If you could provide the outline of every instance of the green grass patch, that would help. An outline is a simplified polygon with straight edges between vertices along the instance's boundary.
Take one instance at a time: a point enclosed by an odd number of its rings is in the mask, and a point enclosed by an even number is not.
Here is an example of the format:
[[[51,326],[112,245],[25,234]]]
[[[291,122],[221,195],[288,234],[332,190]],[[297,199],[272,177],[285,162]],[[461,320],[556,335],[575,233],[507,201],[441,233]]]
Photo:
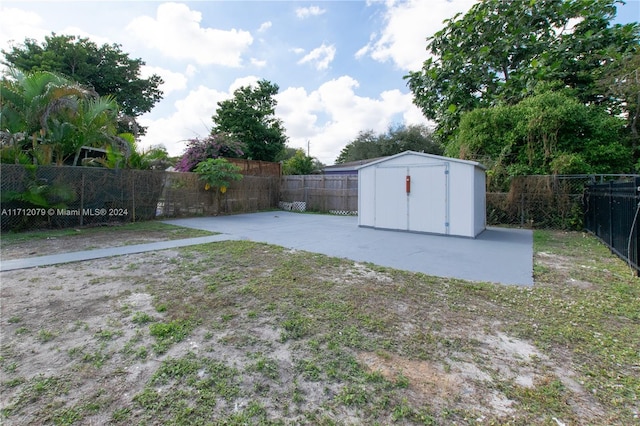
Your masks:
[[[156,353],[161,354],[167,351],[170,346],[185,339],[197,325],[194,321],[187,319],[177,319],[169,322],[162,322],[154,323],[149,326],[150,335],[156,338],[156,342],[154,345],[154,349]]]

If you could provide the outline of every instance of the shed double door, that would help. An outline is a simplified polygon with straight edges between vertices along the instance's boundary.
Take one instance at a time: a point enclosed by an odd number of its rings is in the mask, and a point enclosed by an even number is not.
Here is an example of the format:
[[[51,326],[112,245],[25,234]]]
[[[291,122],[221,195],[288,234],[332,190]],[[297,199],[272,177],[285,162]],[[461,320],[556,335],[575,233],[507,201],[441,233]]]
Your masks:
[[[429,233],[448,234],[449,228],[448,193],[448,166],[445,162],[431,165],[401,166],[382,166],[377,168],[375,172],[375,228],[394,229]],[[406,177],[410,176],[410,191],[407,192]]]

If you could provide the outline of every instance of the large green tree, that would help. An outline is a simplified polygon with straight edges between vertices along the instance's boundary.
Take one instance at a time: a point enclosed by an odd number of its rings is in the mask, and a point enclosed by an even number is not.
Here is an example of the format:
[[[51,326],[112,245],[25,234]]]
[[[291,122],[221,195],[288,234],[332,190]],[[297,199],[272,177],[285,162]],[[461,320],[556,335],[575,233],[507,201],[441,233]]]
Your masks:
[[[225,133],[241,141],[245,145],[244,157],[252,160],[276,161],[284,150],[287,139],[282,121],[275,116],[275,109],[277,102],[274,97],[278,93],[279,87],[275,84],[265,80],[261,80],[254,86],[244,86],[234,91],[234,98],[218,102],[218,110],[212,118],[214,123],[212,133]]]
[[[640,147],[640,133],[639,129],[640,123],[640,49],[635,52],[625,56],[618,61],[613,69],[601,78],[598,83],[605,95],[609,96],[612,100],[616,100],[620,102],[620,109],[622,113],[626,112],[631,141],[632,152],[636,153],[636,161],[638,158],[638,147]],[[636,168],[640,171],[640,166]]]
[[[128,126],[127,130],[136,133],[144,133],[144,129],[140,128],[135,121],[136,117],[151,110],[156,103],[163,98],[159,87],[163,82],[161,78],[155,74],[145,79],[140,77],[141,67],[146,63],[140,59],[133,59],[126,53],[121,50],[121,46],[117,44],[99,46],[87,38],[51,33],[42,44],[32,39],[26,39],[22,45],[12,47],[8,50],[2,50],[4,57],[3,63],[26,72],[37,71],[48,71],[63,75],[81,84],[93,88],[100,96],[112,96],[120,107],[121,130]]]
[[[459,130],[455,138],[446,148],[446,154],[455,157],[478,160],[489,167],[490,184],[497,190],[513,176],[528,174],[580,174],[629,172],[632,167],[631,149],[623,143],[624,121],[607,113],[602,107],[595,105],[585,105],[571,95],[560,92],[545,91],[525,99],[517,104],[475,109],[462,115]]]
[[[391,127],[386,133],[377,134],[372,130],[361,131],[356,138],[342,149],[336,161],[337,164],[348,162],[392,155],[409,150],[434,154],[442,154],[442,148],[435,140],[432,129],[423,125],[412,125],[406,126]]]
[[[597,103],[606,104],[612,100],[603,94],[596,83],[625,55],[638,50],[640,28],[637,23],[624,25],[611,25],[611,20],[615,17],[617,0],[482,0],[474,5],[465,15],[459,14],[445,22],[445,27],[428,39],[427,48],[430,55],[419,71],[411,72],[405,77],[414,96],[414,101],[426,117],[437,121],[437,133],[444,143],[450,142],[456,130],[462,113],[475,109],[505,104],[514,104],[531,95],[541,82],[558,82],[559,86],[572,88],[577,99],[586,104]]]

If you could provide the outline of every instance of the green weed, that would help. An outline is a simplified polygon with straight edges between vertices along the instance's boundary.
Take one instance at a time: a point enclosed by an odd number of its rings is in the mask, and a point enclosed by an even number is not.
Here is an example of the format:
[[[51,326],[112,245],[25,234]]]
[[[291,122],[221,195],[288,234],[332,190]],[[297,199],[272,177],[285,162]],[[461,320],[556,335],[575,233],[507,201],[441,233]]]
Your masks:
[[[159,354],[164,353],[173,344],[181,341],[188,336],[197,324],[194,321],[185,319],[179,319],[164,323],[154,323],[149,325],[150,335],[156,338],[156,343],[154,346],[154,350]]]

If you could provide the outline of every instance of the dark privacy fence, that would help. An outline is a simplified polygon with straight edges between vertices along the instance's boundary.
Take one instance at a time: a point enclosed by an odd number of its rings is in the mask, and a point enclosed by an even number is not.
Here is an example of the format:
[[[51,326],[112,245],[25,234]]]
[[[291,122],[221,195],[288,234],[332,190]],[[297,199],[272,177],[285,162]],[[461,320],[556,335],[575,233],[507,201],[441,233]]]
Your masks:
[[[593,183],[587,186],[584,198],[584,214],[585,229],[592,233],[609,246],[612,251],[625,260],[635,269],[636,273],[640,272],[640,268],[638,255],[640,251],[638,235],[639,221],[638,213],[640,204],[640,177],[636,177],[627,181],[612,181],[604,183]]]

